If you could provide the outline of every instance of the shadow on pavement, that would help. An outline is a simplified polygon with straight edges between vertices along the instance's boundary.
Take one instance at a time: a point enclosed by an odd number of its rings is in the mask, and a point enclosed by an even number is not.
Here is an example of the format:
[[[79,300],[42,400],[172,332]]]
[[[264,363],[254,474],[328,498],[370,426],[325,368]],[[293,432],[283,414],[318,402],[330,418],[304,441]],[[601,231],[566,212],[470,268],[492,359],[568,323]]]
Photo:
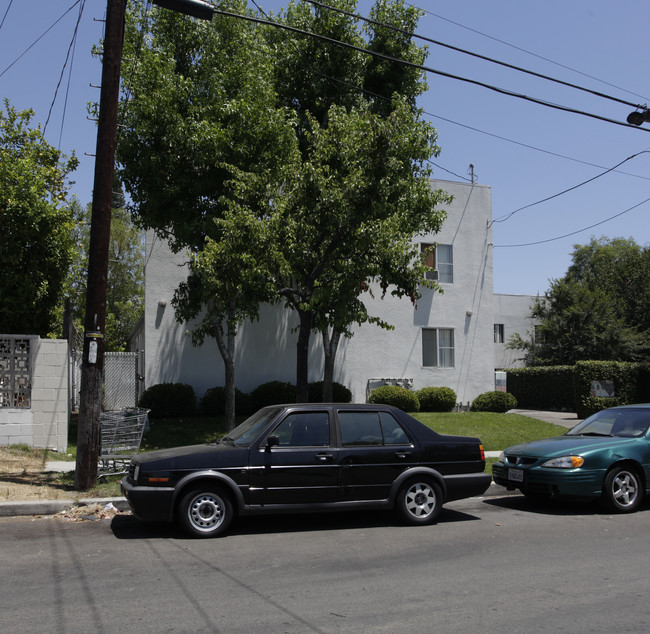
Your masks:
[[[347,512],[296,514],[261,515],[238,518],[229,529],[227,535],[252,535],[274,533],[288,533],[363,529],[383,527],[395,527],[405,529],[419,529],[420,527],[401,524],[391,511],[372,511],[360,512]],[[111,529],[117,539],[195,539],[188,536],[174,524],[143,522],[131,515],[115,516],[111,522]],[[444,507],[437,524],[473,521],[478,521],[480,518],[470,514]]]

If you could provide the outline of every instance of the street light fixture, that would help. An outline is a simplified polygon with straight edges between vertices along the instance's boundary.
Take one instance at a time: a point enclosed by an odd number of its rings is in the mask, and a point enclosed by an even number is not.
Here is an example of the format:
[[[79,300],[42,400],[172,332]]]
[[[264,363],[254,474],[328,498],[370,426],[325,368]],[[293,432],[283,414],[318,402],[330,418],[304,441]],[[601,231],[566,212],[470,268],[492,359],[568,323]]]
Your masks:
[[[632,125],[640,126],[645,122],[650,121],[650,112],[646,107],[641,111],[635,111],[629,114],[627,118],[627,122]]]
[[[181,13],[197,18],[207,20],[211,20],[214,13],[214,7],[203,0],[152,0],[153,4]]]

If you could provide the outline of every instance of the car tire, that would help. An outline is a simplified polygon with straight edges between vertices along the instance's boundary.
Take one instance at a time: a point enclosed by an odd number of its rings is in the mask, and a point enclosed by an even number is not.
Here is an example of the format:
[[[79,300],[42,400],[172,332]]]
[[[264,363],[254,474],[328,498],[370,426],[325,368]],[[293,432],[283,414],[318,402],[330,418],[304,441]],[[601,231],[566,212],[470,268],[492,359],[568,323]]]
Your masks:
[[[618,466],[610,470],[605,479],[603,489],[603,494],[602,498],[604,505],[607,510],[619,513],[628,513],[636,511],[642,503],[644,490],[641,479],[636,470],[627,466]]]
[[[407,523],[413,525],[424,525],[434,523],[441,512],[443,500],[441,488],[433,481],[424,477],[410,479],[401,486],[398,492],[396,502],[396,510],[400,517]]]
[[[179,503],[177,518],[182,528],[192,536],[202,538],[216,537],[225,533],[231,524],[234,512],[231,500],[227,493],[220,487],[212,485],[206,485],[199,487],[195,487],[183,495]]]

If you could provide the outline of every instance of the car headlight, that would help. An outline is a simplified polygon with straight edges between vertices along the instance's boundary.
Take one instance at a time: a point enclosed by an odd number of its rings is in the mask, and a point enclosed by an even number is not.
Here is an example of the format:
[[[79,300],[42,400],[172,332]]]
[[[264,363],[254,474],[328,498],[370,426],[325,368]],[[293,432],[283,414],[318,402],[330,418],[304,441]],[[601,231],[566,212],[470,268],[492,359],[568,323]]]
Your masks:
[[[580,456],[575,456],[572,455],[568,456],[564,456],[552,459],[545,462],[540,466],[545,467],[558,468],[569,469],[581,467],[584,463],[584,458]]]
[[[497,460],[505,464],[505,451],[502,451],[499,456]]]
[[[137,484],[139,476],[140,470],[140,465],[136,465],[134,470],[133,477],[133,481]]]

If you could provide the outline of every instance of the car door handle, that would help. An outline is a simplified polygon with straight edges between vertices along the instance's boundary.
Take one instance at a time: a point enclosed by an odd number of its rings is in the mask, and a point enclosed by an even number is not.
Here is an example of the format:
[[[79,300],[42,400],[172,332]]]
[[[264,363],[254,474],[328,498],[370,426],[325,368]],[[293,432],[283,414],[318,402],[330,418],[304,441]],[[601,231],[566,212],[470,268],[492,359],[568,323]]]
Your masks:
[[[405,459],[410,457],[411,456],[411,452],[396,452],[395,454],[397,458],[401,459]]]
[[[319,453],[321,454],[316,454],[316,458],[318,461],[325,462],[332,461],[333,459],[333,454],[327,453]]]

